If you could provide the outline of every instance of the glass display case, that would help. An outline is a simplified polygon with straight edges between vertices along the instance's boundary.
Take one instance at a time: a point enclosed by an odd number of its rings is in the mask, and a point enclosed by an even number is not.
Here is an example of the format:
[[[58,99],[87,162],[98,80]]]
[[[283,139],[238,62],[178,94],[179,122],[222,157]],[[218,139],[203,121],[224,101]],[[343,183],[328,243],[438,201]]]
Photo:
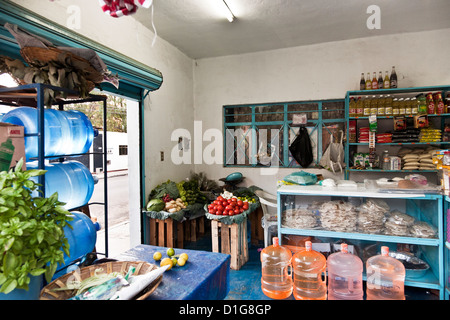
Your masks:
[[[318,247],[322,247],[325,255],[333,253],[340,243],[346,242],[365,263],[368,258],[379,253],[381,246],[389,246],[391,254],[404,262],[406,273],[405,285],[439,290],[440,299],[444,299],[444,270],[443,195],[435,193],[428,193],[424,190],[418,190],[413,193],[388,192],[366,189],[363,184],[358,183],[353,187],[323,187],[319,185],[304,186],[296,185],[283,185],[278,190],[278,235],[282,245],[298,250],[299,243],[291,240],[296,237],[301,239],[307,236]]]

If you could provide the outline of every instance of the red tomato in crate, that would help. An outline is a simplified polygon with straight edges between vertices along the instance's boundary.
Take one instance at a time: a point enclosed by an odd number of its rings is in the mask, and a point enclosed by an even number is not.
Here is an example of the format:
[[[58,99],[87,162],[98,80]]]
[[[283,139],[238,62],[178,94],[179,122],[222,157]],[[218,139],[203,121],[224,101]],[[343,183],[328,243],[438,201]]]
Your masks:
[[[241,213],[240,209],[236,208],[235,210],[234,208],[234,214],[236,214],[236,215]]]
[[[245,210],[248,210],[249,206],[248,202],[244,202],[243,205],[243,207],[241,207]]]
[[[223,197],[219,195],[219,196],[215,199],[219,201],[223,201],[225,199]]]
[[[231,198],[230,200],[233,202],[237,202],[238,199],[236,198]]]
[[[238,200],[237,203],[238,206],[241,207],[242,207],[244,202],[242,200]]]

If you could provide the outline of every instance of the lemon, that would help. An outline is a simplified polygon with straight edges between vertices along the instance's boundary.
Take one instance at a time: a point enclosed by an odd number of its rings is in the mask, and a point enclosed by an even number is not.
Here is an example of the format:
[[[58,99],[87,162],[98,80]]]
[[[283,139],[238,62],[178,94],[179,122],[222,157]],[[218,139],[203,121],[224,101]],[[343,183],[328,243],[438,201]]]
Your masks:
[[[177,264],[177,260],[174,256],[171,260],[173,264],[173,266],[176,266]]]
[[[170,266],[166,269],[169,270],[172,268],[173,264],[172,260],[169,258],[164,258],[160,263],[160,267],[162,267],[166,265],[168,265]]]
[[[178,260],[178,265],[180,266],[184,266],[186,262],[186,260],[185,259],[180,257]]]
[[[185,260],[185,263],[188,259],[188,254],[187,253],[183,253],[179,255],[181,256],[178,258],[183,259]]]
[[[170,257],[174,255],[175,254],[175,250],[173,248],[169,248],[167,251],[167,255]]]
[[[162,254],[158,251],[153,254],[153,259],[157,261],[161,259],[162,258]]]

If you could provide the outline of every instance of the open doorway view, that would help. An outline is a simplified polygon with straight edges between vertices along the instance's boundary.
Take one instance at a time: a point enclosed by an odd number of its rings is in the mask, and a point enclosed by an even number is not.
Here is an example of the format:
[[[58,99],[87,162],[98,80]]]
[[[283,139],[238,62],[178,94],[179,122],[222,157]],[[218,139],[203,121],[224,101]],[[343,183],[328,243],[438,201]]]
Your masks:
[[[139,140],[139,129],[128,130],[128,121],[127,116],[138,117],[138,111],[126,112],[131,106],[135,109],[137,103],[120,96],[108,94],[104,92],[94,92],[94,94],[103,94],[108,96],[107,103],[107,146],[106,150],[107,158],[108,224],[108,256],[112,257],[130,248],[129,169],[129,165],[135,161],[128,161],[129,155],[135,153],[129,150],[129,141]],[[101,228],[97,233],[95,252],[106,254],[105,235],[104,176],[103,136],[105,133],[103,127],[103,104],[98,102],[89,102],[79,104],[69,104],[64,107],[65,110],[77,110],[83,112],[90,120],[96,131],[94,140],[88,154],[74,157],[66,157],[66,160],[79,161],[90,170],[95,182],[93,194],[87,206],[83,211],[99,222]],[[0,78],[0,85],[10,87],[16,86],[15,82],[4,74]],[[0,104],[0,122],[2,116],[14,108],[10,106]],[[131,168],[132,173],[140,168]],[[133,119],[132,123],[138,123],[138,119]],[[132,192],[139,194],[139,190]],[[59,160],[46,160],[47,162]]]
[[[81,111],[87,115],[91,121],[94,128],[98,128],[98,133],[94,139],[89,155],[84,156],[85,160],[78,157],[78,161],[85,161],[96,181],[94,192],[90,201],[89,210],[91,218],[97,219],[101,228],[97,233],[96,253],[106,253],[106,246],[105,233],[108,240],[108,256],[112,257],[130,248],[129,185],[129,145],[128,140],[133,139],[128,132],[128,124],[127,117],[131,114],[127,110],[132,102],[121,96],[107,94],[107,149],[103,150],[103,111],[102,106],[97,103],[74,104],[69,108]],[[107,152],[107,186],[108,202],[107,233],[105,228],[104,201],[104,183],[105,175],[103,171],[103,151]],[[98,94],[106,94],[102,92]]]

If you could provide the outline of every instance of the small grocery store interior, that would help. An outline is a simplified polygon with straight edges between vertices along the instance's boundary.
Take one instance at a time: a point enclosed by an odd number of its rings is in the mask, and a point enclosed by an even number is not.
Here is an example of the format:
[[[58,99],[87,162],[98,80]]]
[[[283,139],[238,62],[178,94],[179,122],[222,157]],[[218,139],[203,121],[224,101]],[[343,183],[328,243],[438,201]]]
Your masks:
[[[450,27],[450,2],[446,0],[347,1],[129,0],[0,0],[0,258],[0,300],[170,300],[263,301],[267,304],[283,300],[347,300],[450,300],[450,72],[448,62]],[[248,305],[239,313],[266,314],[271,310]],[[188,314],[191,310],[180,308],[172,312]]]

